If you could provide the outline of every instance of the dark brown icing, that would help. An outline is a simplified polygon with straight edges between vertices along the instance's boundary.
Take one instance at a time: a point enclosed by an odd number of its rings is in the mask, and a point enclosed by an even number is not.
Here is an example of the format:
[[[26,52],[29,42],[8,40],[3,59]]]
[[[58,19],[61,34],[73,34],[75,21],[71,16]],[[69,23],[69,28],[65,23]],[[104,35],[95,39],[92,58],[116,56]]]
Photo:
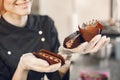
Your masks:
[[[39,58],[46,60],[50,65],[58,63],[61,63],[61,65],[65,64],[65,61],[63,57],[62,56],[47,50],[43,49],[41,49],[41,50],[37,52],[33,52],[34,55]]]
[[[84,42],[84,41],[79,32],[80,31],[77,31],[73,33],[64,39],[63,46],[70,49],[77,47],[80,43]]]
[[[79,31],[77,31],[68,36],[64,39],[63,45],[66,49],[67,48],[71,49],[76,47],[82,43],[86,41],[88,41],[89,42],[95,35],[100,34],[103,28],[103,26],[97,21],[93,24],[94,23],[87,25],[86,23],[84,27],[85,28],[81,28],[78,26]]]

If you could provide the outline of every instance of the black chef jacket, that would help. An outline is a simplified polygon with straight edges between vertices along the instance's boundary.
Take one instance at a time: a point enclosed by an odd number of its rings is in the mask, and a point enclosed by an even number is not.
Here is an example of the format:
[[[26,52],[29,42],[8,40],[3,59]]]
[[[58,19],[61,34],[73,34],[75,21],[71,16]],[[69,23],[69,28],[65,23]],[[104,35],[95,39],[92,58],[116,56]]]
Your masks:
[[[37,51],[41,49],[44,49],[49,50],[53,52],[57,52],[58,48],[60,44],[59,43],[58,36],[55,26],[54,28],[54,23],[52,19],[47,16],[33,15],[29,15],[27,23],[27,25],[23,28],[18,27],[11,24],[6,21],[5,21],[3,17],[0,18],[0,80],[11,80],[11,79],[18,64],[20,59],[21,55],[30,52]],[[42,78],[44,74],[45,73],[34,72],[36,71],[30,71],[27,80],[43,80]],[[58,71],[51,73],[47,73],[47,75],[49,78],[49,80],[61,80],[59,75]]]

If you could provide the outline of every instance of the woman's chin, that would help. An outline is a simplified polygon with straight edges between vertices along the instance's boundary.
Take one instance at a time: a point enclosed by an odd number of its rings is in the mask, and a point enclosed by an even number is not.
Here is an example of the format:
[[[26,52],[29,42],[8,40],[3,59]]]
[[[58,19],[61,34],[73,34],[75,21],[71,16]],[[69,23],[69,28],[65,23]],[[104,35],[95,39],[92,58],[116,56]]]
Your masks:
[[[22,16],[28,15],[32,12],[22,12],[18,14]]]

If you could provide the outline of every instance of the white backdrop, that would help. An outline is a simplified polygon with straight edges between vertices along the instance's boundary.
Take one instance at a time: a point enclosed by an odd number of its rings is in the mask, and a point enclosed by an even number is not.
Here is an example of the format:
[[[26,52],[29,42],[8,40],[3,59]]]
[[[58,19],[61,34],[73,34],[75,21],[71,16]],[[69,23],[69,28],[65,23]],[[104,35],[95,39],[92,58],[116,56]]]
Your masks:
[[[39,10],[40,14],[46,14],[50,16],[54,19],[55,23],[56,26],[59,33],[59,37],[61,44],[62,42],[67,35],[69,35],[69,34],[77,29],[77,25],[79,24],[80,25],[84,22],[88,22],[88,21],[93,19],[102,20],[109,20],[110,16],[110,0],[40,0],[39,3],[39,8],[40,6]],[[77,2],[74,2],[75,1]]]

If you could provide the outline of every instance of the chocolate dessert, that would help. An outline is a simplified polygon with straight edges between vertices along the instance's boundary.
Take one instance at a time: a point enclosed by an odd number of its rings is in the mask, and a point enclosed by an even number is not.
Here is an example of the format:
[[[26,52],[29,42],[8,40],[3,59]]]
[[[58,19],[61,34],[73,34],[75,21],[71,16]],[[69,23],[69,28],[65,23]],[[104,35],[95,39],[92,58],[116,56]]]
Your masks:
[[[41,49],[41,50],[37,52],[33,52],[34,55],[39,58],[46,60],[50,65],[58,63],[61,63],[61,65],[65,64],[65,62],[64,58],[60,55],[49,51],[44,49]]]
[[[78,45],[84,41],[82,37],[79,32],[80,31],[77,31],[73,33],[64,39],[64,41],[63,46],[70,49],[77,47]]]
[[[84,28],[82,27],[81,29],[78,25],[78,28],[79,30],[73,33],[64,39],[63,46],[66,48],[71,49],[76,47],[82,43],[86,41],[88,41],[89,42],[95,35],[100,34],[103,28],[103,26],[97,21],[93,22],[95,23],[88,24],[84,24]]]
[[[88,41],[89,42],[95,35],[100,34],[103,28],[101,24],[97,21],[93,24],[87,24],[89,25],[85,24],[87,25],[83,28],[80,28],[78,25],[79,31],[80,33],[84,40],[84,41]]]

